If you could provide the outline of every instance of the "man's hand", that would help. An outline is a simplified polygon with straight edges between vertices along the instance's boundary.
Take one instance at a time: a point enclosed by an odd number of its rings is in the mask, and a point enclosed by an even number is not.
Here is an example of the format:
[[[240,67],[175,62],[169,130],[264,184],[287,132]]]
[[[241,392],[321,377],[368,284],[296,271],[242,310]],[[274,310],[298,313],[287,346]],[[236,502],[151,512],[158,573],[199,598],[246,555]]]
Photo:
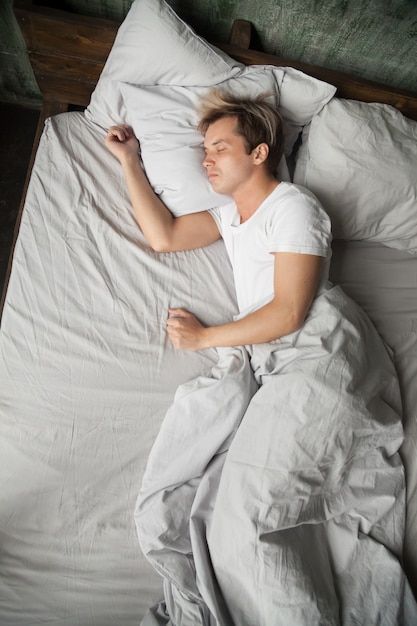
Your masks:
[[[167,332],[175,348],[185,350],[199,350],[207,347],[204,342],[205,334],[205,326],[191,313],[184,309],[179,308],[173,309],[169,308],[169,317],[167,321]]]
[[[122,163],[127,158],[132,157],[138,157],[139,147],[139,143],[133,132],[132,128],[125,124],[110,126],[105,139],[105,145],[114,156]]]

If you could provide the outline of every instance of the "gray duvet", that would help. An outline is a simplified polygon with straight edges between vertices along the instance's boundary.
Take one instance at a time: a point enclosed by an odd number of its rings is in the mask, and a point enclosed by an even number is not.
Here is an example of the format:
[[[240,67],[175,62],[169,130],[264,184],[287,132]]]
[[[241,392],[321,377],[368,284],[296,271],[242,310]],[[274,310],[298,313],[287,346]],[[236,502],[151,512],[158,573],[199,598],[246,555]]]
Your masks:
[[[218,350],[218,361],[210,373],[180,386],[152,449],[137,503],[135,518],[142,551],[164,580],[164,599],[145,616],[142,625],[168,624],[178,626],[229,626],[400,625],[417,623],[417,608],[401,566],[405,497],[403,469],[398,452],[402,441],[401,404],[396,374],[390,355],[366,314],[336,286],[317,297],[302,329],[273,343]]]

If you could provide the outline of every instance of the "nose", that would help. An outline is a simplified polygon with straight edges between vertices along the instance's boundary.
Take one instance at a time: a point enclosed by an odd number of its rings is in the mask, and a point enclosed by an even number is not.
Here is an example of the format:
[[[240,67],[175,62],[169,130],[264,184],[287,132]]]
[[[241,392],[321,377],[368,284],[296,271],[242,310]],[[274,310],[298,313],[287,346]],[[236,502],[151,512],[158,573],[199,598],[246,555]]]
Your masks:
[[[203,161],[203,166],[206,168],[213,165],[214,163],[214,159],[206,153],[204,158]]]

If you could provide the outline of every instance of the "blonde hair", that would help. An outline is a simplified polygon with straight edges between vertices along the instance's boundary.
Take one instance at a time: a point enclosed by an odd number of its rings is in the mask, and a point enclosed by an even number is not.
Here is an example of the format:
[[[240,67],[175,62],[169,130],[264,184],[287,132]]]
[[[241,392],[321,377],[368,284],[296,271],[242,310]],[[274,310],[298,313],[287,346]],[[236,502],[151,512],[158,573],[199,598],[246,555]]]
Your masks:
[[[237,97],[230,93],[219,90],[213,90],[201,101],[200,112],[201,117],[198,128],[201,133],[205,134],[209,126],[218,120],[227,117],[235,117],[237,122],[236,130],[244,139],[248,155],[261,143],[267,144],[269,149],[268,156],[265,163],[271,176],[277,177],[277,169],[283,153],[283,136],[282,119],[278,111],[266,101],[268,94],[263,94],[254,99]]]

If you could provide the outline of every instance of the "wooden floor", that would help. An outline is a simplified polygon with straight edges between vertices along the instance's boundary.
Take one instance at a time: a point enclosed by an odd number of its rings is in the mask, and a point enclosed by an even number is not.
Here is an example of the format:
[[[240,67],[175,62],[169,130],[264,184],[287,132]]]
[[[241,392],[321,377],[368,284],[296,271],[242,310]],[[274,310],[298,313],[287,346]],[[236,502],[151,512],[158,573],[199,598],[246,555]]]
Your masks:
[[[24,108],[14,105],[0,103],[0,130],[1,134],[0,149],[0,295],[2,292],[7,268],[8,260],[13,240],[14,229],[33,141],[39,114],[38,110]]]

